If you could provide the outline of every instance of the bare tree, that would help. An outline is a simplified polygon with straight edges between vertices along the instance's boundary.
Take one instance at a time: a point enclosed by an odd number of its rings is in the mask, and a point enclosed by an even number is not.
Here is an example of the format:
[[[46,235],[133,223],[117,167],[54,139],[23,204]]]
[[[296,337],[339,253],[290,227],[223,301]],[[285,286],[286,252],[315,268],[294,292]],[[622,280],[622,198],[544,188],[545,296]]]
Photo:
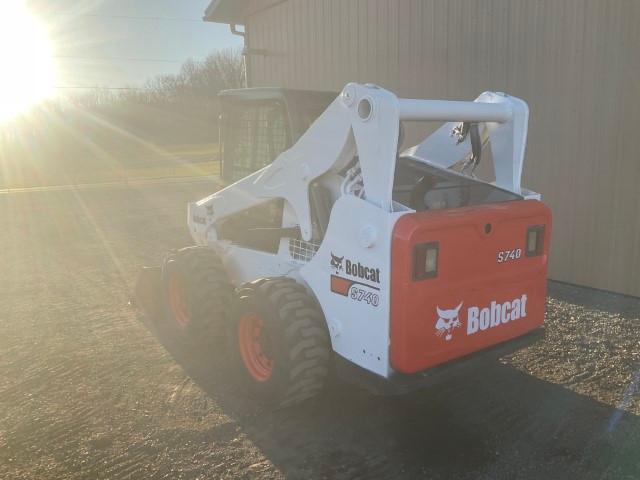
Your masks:
[[[70,177],[101,172],[150,165],[172,164],[171,157],[160,153],[173,146],[188,145],[209,145],[217,141],[217,125],[219,113],[218,91],[242,87],[244,83],[243,58],[238,50],[227,50],[211,54],[202,61],[187,60],[177,74],[156,76],[148,81],[143,87],[120,90],[96,89],[77,93],[71,97],[42,105],[0,130],[0,187],[14,185],[54,184],[68,181]]]

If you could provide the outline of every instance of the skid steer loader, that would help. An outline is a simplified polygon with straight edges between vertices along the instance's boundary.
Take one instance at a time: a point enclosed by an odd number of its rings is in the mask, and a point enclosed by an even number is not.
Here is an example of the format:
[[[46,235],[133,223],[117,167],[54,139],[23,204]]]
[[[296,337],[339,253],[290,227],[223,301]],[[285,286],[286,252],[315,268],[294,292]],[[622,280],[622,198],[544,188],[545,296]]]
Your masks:
[[[232,184],[188,206],[188,227],[196,245],[168,253],[161,267],[144,270],[136,289],[139,302],[149,315],[165,315],[184,337],[205,338],[218,348],[224,337],[235,379],[266,404],[285,407],[317,395],[331,373],[382,394],[401,393],[433,384],[527,346],[542,337],[551,224],[551,212],[540,200],[540,195],[520,186],[528,127],[528,107],[524,101],[502,93],[484,92],[474,101],[405,100],[376,85],[348,84],[340,94],[289,92],[275,89],[243,90],[223,93],[222,176]],[[404,121],[447,122],[416,146],[399,154]],[[495,181],[477,179],[475,169],[490,143]]]

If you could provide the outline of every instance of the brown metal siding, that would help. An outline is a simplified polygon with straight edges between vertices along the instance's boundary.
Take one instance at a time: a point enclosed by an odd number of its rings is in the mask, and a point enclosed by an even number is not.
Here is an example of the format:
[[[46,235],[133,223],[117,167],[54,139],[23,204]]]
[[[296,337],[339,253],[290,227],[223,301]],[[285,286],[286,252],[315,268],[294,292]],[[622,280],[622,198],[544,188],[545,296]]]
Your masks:
[[[471,99],[484,90],[501,90],[526,99],[531,110],[528,152],[523,184],[540,192],[553,210],[555,222],[550,277],[560,280],[640,296],[640,53],[640,2],[631,0],[485,0],[474,2],[463,0],[297,0],[267,3],[255,0],[247,20],[250,48],[266,49],[266,56],[250,56],[253,86],[277,85],[299,88],[339,90],[349,81],[378,83],[405,97]],[[416,129],[411,129],[411,139],[417,142]]]

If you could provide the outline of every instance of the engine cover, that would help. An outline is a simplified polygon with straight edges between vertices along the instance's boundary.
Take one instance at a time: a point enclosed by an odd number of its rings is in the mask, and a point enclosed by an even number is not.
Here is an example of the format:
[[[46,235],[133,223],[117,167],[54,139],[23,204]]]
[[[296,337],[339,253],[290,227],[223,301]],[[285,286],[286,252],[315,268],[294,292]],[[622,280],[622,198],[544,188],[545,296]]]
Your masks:
[[[522,335],[540,326],[544,319],[548,251],[551,231],[551,212],[543,203],[533,200],[520,200],[473,207],[413,213],[402,216],[395,225],[392,239],[390,327],[390,359],[393,369],[403,373],[415,373]],[[422,245],[434,245],[437,250],[437,270],[433,276],[416,275],[415,269],[423,267],[415,258]],[[527,252],[527,238],[530,232],[541,232],[538,241],[543,242],[535,252]]]

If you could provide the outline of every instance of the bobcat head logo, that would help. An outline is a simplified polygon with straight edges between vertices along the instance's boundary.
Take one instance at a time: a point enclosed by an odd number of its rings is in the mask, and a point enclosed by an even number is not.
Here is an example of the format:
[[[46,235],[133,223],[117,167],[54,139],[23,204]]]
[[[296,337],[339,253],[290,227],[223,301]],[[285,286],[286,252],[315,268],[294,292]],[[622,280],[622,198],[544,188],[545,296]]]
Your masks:
[[[445,340],[449,342],[452,338],[454,328],[458,328],[462,325],[459,319],[459,312],[464,302],[461,302],[455,309],[444,310],[437,306],[438,319],[435,325],[436,335],[440,337],[444,336]]]
[[[331,252],[331,266],[337,270],[335,271],[342,271],[343,267],[342,263],[344,258],[344,256],[340,257],[338,257]]]

